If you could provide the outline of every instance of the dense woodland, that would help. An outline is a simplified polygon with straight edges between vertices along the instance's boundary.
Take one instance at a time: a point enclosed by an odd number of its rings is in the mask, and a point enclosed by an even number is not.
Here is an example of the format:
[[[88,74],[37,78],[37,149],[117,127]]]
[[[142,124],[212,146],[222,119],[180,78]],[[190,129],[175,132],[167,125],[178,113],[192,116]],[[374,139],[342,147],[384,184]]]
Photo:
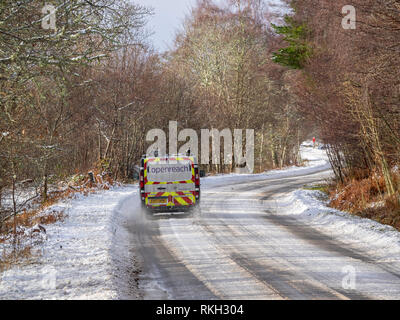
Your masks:
[[[281,35],[282,44],[273,56],[274,61],[297,71],[287,81],[295,98],[296,109],[305,117],[316,124],[322,140],[328,147],[328,153],[336,178],[331,195],[331,205],[400,228],[400,176],[399,172],[400,148],[400,2],[396,0],[355,0],[350,4],[357,10],[354,28],[349,29],[343,28],[342,22],[347,12],[343,9],[349,1],[307,0],[289,1],[294,13],[286,18],[284,24],[273,28]]]
[[[400,154],[400,2],[396,0],[353,0],[352,5],[357,9],[357,28],[346,30],[342,27],[342,8],[348,1],[310,0],[287,0],[288,16],[284,18],[272,13],[265,0],[227,0],[217,5],[211,0],[199,0],[176,33],[176,39],[170,50],[163,53],[156,52],[149,41],[146,22],[152,13],[151,9],[124,0],[52,1],[57,6],[57,30],[45,30],[41,26],[43,0],[2,0],[0,6],[0,200],[3,191],[28,180],[40,188],[45,198],[48,186],[73,175],[95,169],[120,180],[131,179],[132,169],[149,145],[145,140],[146,132],[153,128],[167,129],[169,120],[177,120],[180,128],[202,129],[247,128],[255,129],[255,155],[257,171],[301,163],[298,155],[299,143],[315,134],[326,145],[338,181],[344,185],[353,178],[383,177],[384,184],[377,184],[377,193],[398,197],[399,183],[396,172]],[[233,166],[205,166],[208,171],[228,172]]]
[[[335,172],[342,181],[360,170],[367,174],[376,170],[381,172],[385,178],[387,191],[391,194],[396,193],[390,170],[399,163],[400,149],[400,53],[400,2],[395,0],[381,1],[356,0],[351,2],[357,11],[356,29],[343,30],[341,23],[341,8],[346,5],[347,1],[306,1],[298,0],[293,2],[295,13],[288,25],[292,32],[302,25],[302,33],[291,46],[296,47],[307,46],[308,54],[300,59],[300,67],[304,71],[296,73],[290,81],[296,94],[298,106],[301,111],[310,115],[318,125],[323,141],[330,145],[329,151]]]

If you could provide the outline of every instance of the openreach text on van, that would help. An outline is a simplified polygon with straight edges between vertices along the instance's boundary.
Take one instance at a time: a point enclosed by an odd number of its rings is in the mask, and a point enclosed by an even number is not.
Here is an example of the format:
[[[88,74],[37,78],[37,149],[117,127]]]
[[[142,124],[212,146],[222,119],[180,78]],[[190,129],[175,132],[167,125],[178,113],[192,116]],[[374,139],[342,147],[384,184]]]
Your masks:
[[[201,151],[200,164],[218,164],[233,165],[242,173],[253,173],[254,167],[254,129],[246,129],[245,152],[243,156],[243,146],[242,129],[234,129],[232,136],[232,131],[227,128],[220,131],[217,129],[201,129],[201,137],[200,141]],[[178,121],[169,121],[168,140],[169,138],[169,150],[168,154],[186,154],[188,150],[199,159],[198,155],[199,145],[199,138],[197,132],[193,129],[183,129],[178,133]],[[147,150],[146,155],[152,155],[157,150],[160,155],[165,155],[167,147],[167,134],[161,129],[152,129],[147,132],[146,139],[147,142],[154,142]],[[221,138],[224,138],[223,157],[223,164],[221,161]],[[187,142],[181,146],[178,153],[178,142]],[[212,156],[210,162],[210,138],[211,140],[211,146]]]
[[[153,167],[149,169],[151,173],[156,173],[154,174],[163,173],[169,172],[167,173],[174,172],[172,173],[181,172],[191,172],[191,164],[177,167],[157,167],[155,168]]]

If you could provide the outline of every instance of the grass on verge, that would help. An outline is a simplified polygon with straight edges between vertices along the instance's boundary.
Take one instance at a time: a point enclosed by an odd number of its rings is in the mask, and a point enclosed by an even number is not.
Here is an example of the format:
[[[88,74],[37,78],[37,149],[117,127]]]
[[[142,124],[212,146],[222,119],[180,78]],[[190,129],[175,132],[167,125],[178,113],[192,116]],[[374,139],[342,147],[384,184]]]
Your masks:
[[[385,179],[380,175],[376,174],[369,176],[357,177],[350,179],[344,183],[333,182],[328,182],[321,184],[306,186],[303,189],[321,191],[329,197],[329,206],[342,211],[365,218],[371,219],[383,224],[392,226],[400,231],[400,173],[393,174],[393,179],[396,187],[397,193],[391,196],[386,195]]]

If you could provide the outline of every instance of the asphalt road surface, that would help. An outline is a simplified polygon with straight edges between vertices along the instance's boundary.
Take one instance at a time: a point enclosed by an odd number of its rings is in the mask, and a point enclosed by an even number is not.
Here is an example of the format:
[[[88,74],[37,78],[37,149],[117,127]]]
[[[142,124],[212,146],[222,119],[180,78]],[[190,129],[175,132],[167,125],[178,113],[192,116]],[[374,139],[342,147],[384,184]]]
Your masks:
[[[317,182],[329,173],[324,168],[316,168],[304,174],[295,172],[279,179],[266,176],[260,179],[246,178],[230,183],[223,179],[215,183],[202,185],[201,207],[192,216],[163,214],[150,218],[139,210],[139,199],[134,198],[126,200],[121,206],[121,210],[129,211],[131,218],[127,226],[130,235],[131,249],[137,260],[132,272],[126,275],[126,282],[131,291],[125,294],[125,298],[162,299],[400,299],[400,270],[373,258],[367,253],[343,243],[340,238],[325,234],[292,215],[288,215],[278,204],[280,197],[307,184]]]

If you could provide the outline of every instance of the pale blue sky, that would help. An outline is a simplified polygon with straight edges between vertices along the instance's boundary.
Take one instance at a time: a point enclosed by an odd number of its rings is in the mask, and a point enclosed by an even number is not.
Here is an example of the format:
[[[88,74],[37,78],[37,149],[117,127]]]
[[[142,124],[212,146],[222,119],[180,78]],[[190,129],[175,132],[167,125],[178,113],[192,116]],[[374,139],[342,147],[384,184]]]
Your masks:
[[[196,0],[135,0],[132,2],[143,5],[153,7],[154,11],[154,16],[151,17],[148,24],[148,28],[155,33],[151,38],[155,48],[162,51],[167,50],[169,46],[172,46],[175,35],[177,29],[181,27],[183,21],[186,14],[190,13],[190,9],[196,2]]]

